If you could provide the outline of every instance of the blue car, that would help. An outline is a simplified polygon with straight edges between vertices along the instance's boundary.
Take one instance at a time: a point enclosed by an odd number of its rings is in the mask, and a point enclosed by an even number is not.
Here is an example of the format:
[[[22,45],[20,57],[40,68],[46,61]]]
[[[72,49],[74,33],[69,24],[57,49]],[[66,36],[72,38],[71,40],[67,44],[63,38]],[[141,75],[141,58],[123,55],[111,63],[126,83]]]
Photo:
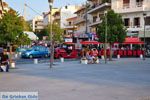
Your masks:
[[[21,57],[24,58],[28,58],[41,57],[49,57],[50,53],[49,48],[47,47],[39,46],[35,46],[37,47],[33,47],[31,48],[26,51],[24,51],[21,53]]]

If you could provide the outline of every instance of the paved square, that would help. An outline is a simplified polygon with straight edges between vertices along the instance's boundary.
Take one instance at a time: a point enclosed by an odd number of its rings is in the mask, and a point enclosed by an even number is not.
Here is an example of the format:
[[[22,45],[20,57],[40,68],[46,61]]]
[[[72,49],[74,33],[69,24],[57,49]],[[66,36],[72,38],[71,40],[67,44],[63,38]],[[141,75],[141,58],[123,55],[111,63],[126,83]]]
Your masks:
[[[49,65],[44,63],[35,65],[36,64],[19,64],[17,65],[17,69],[11,69],[9,73],[0,73],[0,92],[4,92],[6,91],[10,92],[12,91],[19,92],[17,91],[24,92],[34,92],[38,91],[39,93],[39,100],[138,100],[141,98],[149,98],[150,96],[150,58],[148,58],[144,61],[138,58],[121,58],[121,59],[110,62],[109,61],[107,65],[102,62],[99,64],[95,64],[83,65],[78,62],[80,61],[66,61],[63,63],[56,63],[56,65],[51,69],[50,70]]]

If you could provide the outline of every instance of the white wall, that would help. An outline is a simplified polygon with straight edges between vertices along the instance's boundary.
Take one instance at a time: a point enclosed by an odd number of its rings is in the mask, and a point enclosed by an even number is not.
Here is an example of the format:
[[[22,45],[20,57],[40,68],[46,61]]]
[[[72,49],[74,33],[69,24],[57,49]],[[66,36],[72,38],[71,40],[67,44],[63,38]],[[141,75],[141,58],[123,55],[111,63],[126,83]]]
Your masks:
[[[60,11],[61,18],[60,23],[61,23],[60,27],[62,28],[66,28],[65,27],[67,24],[67,19],[73,17],[77,16],[75,15],[77,14],[74,14],[77,10],[75,6],[73,5],[67,5],[67,10],[66,7],[62,7]]]

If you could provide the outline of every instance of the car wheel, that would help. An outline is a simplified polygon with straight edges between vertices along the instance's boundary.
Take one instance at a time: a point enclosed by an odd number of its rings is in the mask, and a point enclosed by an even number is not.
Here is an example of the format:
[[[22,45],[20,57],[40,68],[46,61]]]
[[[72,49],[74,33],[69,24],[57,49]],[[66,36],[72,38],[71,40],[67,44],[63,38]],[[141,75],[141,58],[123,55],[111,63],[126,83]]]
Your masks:
[[[48,56],[48,54],[45,54],[45,58],[49,57]]]
[[[32,59],[33,57],[33,55],[29,55],[29,58]]]

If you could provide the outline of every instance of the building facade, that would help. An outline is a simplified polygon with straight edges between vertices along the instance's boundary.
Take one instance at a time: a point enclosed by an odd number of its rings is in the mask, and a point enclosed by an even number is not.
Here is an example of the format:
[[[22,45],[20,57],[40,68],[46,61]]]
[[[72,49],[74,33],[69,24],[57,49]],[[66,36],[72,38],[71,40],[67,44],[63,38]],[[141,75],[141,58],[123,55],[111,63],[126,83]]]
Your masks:
[[[49,12],[43,12],[43,22],[44,26],[48,25],[50,22],[50,16]],[[57,8],[52,8],[52,22],[53,22],[55,18],[54,17],[53,15],[60,10]]]
[[[34,32],[43,30],[44,28],[43,20],[43,16],[35,16],[33,20],[32,21],[32,28]]]
[[[53,22],[57,24],[59,24],[62,29],[65,29],[68,23],[67,24],[67,19],[72,17],[76,17],[75,11],[76,12],[79,8],[80,7],[73,5],[69,5],[65,6],[59,9],[59,11],[57,11],[57,12],[53,14],[54,18],[54,21]]]
[[[0,0],[0,19],[2,17],[3,13],[7,12],[10,8],[9,7],[7,3],[3,0]]]
[[[112,0],[112,4],[111,8],[116,12],[121,14],[124,21],[125,27],[127,28],[128,32],[127,36],[132,37],[138,37],[143,40],[144,36],[144,25],[145,27],[145,37],[147,38],[147,42],[150,41],[150,0]]]
[[[88,12],[87,13],[91,15],[92,15],[92,20],[90,24],[89,25],[91,34],[92,33],[96,33],[98,25],[102,22],[102,18],[104,15],[105,11],[111,9],[111,0],[104,0],[106,1],[102,0],[88,0],[89,2],[90,7],[88,8]]]

